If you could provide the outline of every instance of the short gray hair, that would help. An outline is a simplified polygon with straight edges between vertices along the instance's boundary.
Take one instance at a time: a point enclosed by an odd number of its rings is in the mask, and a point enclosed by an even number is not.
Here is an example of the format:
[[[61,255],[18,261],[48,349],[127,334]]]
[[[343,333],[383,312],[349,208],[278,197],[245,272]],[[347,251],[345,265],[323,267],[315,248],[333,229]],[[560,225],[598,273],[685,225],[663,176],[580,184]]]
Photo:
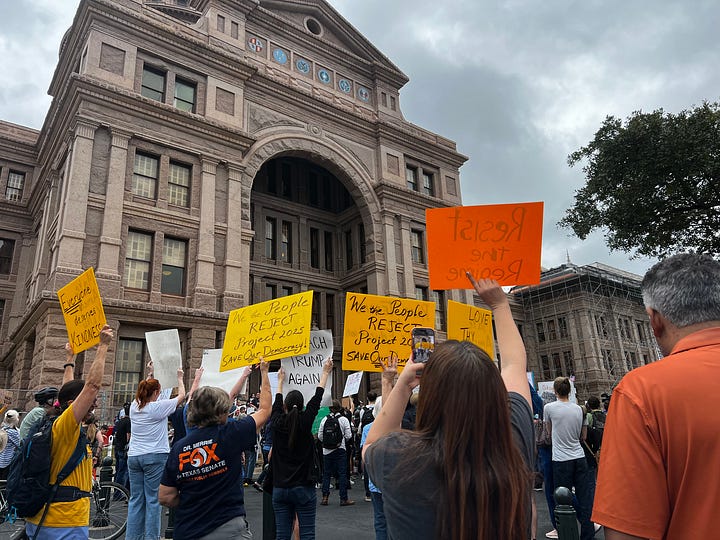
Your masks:
[[[706,254],[685,253],[672,256],[657,263],[646,273],[641,286],[645,306],[655,310],[665,317],[668,321],[679,328],[712,321],[720,321],[720,263],[711,256]]]
[[[197,427],[203,427],[222,424],[226,422],[232,402],[226,391],[219,387],[200,387],[194,392],[187,411],[187,421],[189,425]]]

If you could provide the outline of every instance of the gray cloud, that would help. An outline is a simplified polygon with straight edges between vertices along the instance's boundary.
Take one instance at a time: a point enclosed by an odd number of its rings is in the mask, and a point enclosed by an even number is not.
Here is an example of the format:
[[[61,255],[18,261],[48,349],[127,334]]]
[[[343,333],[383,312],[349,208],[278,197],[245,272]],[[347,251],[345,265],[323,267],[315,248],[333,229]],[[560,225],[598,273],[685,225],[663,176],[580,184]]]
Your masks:
[[[606,115],[625,117],[633,111],[663,108],[672,112],[719,97],[720,75],[714,64],[720,50],[716,28],[720,7],[715,1],[703,0],[689,4],[675,1],[601,0],[538,2],[527,0],[363,0],[330,0],[332,5],[412,79],[401,93],[402,111],[408,120],[457,141],[459,151],[471,157],[461,171],[464,205],[541,200],[546,204],[543,264],[550,267],[565,262],[567,252],[577,265],[599,261],[642,274],[652,261],[642,259],[630,260],[626,253],[609,253],[599,233],[582,243],[555,226],[583,181],[582,170],[567,168],[566,155],[588,142]],[[56,64],[59,41],[74,15],[79,0],[23,0],[4,6],[0,43],[0,119],[40,128],[50,99],[45,95]]]

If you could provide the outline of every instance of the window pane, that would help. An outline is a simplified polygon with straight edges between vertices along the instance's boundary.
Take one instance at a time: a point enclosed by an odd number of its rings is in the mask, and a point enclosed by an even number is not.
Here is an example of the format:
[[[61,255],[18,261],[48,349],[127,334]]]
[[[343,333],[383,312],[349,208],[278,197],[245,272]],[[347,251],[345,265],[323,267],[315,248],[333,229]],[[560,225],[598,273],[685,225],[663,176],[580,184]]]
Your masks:
[[[434,194],[433,175],[428,173],[423,172],[423,193],[427,195],[433,196]]]
[[[333,261],[334,257],[333,250],[333,235],[329,232],[324,232],[325,264],[325,271],[333,271]]]
[[[163,264],[180,267],[185,267],[186,249],[186,242],[182,240],[178,240],[169,238],[165,238],[163,248]]]
[[[12,240],[0,238],[0,274],[6,275],[10,274],[12,266],[12,260],[14,249],[14,241]]]
[[[418,190],[417,181],[417,169],[410,167],[406,167],[406,178],[407,184],[409,189],[416,191]]]
[[[189,202],[189,190],[191,171],[189,166],[171,162],[170,167],[168,202],[173,205],[187,207]]]
[[[135,157],[134,172],[133,177],[132,192],[136,195],[149,198],[155,198],[159,163],[159,158],[140,153],[136,153]]]
[[[22,192],[26,174],[17,172],[11,171],[9,172],[6,190],[6,200],[18,202],[22,199]]]
[[[125,287],[147,290],[149,281],[149,263],[127,259],[125,262],[125,270],[124,275],[125,283]]]
[[[128,235],[128,246],[127,257],[130,258],[146,261],[150,261],[151,257],[151,253],[152,239],[150,235],[131,231]]]
[[[195,100],[195,94],[196,88],[194,84],[178,79],[175,80],[175,94],[174,107],[190,112],[194,112]]]
[[[276,220],[273,218],[266,218],[265,239],[265,254],[266,258],[274,260],[276,259],[276,249],[275,245],[276,229]]]
[[[292,227],[290,222],[284,221],[283,220],[281,228],[281,237],[280,256],[280,260],[288,263],[292,262],[292,243],[291,239],[292,235]]]
[[[178,296],[183,295],[184,289],[184,275],[185,269],[182,267],[177,267],[164,264],[163,263],[162,268],[161,293],[165,294],[178,295]]]
[[[310,232],[310,260],[312,268],[319,268],[319,230],[311,227]]]
[[[165,81],[165,73],[147,66],[143,68],[141,94],[146,97],[159,101],[164,101]]]
[[[435,303],[435,325],[436,329],[440,330],[444,330],[445,324],[445,298],[444,291],[433,291],[433,300]]]

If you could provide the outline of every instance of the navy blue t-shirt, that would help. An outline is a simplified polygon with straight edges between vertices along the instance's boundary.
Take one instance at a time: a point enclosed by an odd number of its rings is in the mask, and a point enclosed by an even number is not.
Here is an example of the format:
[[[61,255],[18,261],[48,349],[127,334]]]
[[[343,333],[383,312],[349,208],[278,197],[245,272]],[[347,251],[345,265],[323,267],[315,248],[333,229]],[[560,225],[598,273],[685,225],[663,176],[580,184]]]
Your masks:
[[[254,419],[249,416],[235,422],[195,429],[173,445],[168,458],[161,483],[179,490],[180,502],[175,514],[174,538],[179,540],[203,537],[231,519],[245,515],[243,485],[242,451],[254,447],[256,439],[256,425]]]

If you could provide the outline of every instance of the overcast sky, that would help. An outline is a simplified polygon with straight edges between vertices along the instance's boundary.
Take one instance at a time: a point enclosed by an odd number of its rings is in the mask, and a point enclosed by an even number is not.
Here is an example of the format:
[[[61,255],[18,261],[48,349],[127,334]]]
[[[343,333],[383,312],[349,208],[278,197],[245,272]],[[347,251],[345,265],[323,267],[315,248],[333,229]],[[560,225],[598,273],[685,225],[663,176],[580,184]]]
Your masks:
[[[597,261],[641,274],[654,262],[643,258],[631,260],[629,253],[609,252],[600,233],[583,242],[556,226],[585,180],[580,167],[568,168],[567,155],[589,141],[607,114],[624,118],[636,110],[650,111],[659,108],[674,112],[707,101],[716,101],[720,92],[720,42],[717,38],[720,4],[715,0],[688,2],[660,0],[551,0],[330,0],[333,6],[411,78],[401,93],[401,107],[407,120],[457,141],[458,150],[470,158],[461,170],[463,200],[466,205],[536,201],[546,202],[542,265],[552,267],[569,260],[580,265]],[[0,32],[0,119],[40,129],[49,104],[47,89],[56,63],[60,39],[71,23],[79,0],[4,0]]]

